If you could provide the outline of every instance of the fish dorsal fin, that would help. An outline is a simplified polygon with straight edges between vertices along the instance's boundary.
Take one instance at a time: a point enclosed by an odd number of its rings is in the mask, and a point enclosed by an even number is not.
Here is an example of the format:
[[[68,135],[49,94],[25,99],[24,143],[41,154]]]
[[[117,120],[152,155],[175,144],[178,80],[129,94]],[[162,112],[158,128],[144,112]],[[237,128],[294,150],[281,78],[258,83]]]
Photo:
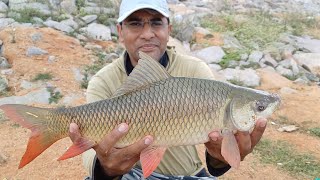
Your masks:
[[[139,52],[140,59],[139,59],[138,63],[128,77],[122,86],[117,90],[113,96],[114,97],[120,96],[143,88],[151,84],[171,77],[162,65],[158,62],[149,56],[145,53],[141,52]]]

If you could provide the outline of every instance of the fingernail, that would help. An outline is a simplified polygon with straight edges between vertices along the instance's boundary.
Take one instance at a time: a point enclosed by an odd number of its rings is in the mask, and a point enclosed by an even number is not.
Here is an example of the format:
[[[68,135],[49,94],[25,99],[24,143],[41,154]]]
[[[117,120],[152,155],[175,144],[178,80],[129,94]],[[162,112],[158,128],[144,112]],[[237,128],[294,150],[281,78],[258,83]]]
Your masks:
[[[118,130],[119,132],[123,132],[127,131],[128,127],[125,123],[123,123],[119,125]]]
[[[76,128],[74,124],[72,123],[71,122],[69,129],[70,133],[74,133]]]
[[[146,138],[144,141],[145,145],[147,145],[151,144],[152,140],[150,138]]]
[[[262,128],[264,128],[266,126],[267,122],[267,120],[265,119],[261,119],[263,120],[260,120],[259,126]]]
[[[220,135],[218,132],[212,132],[210,135],[211,140],[213,141],[217,141]]]

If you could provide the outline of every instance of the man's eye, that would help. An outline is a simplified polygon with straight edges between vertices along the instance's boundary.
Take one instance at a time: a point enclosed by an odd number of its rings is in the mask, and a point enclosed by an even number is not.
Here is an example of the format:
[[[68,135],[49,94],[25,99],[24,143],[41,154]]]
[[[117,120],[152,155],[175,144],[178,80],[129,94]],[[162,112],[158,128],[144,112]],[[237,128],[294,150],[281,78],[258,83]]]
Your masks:
[[[129,26],[136,27],[142,26],[143,23],[141,22],[137,21],[135,22],[131,22],[130,21]]]
[[[158,27],[163,25],[163,22],[161,21],[151,21],[151,25],[155,27]]]

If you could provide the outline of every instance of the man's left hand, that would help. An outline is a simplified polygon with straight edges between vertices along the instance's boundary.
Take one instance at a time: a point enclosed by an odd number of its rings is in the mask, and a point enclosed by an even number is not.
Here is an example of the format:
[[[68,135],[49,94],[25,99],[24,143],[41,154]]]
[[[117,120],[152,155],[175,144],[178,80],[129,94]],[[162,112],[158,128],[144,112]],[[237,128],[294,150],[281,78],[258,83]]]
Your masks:
[[[258,119],[256,123],[255,127],[251,133],[247,132],[242,132],[238,131],[235,135],[235,137],[237,141],[239,147],[241,160],[242,160],[249,154],[253,151],[253,149],[260,140],[266,128],[267,120],[265,119]],[[206,147],[208,152],[212,157],[225,163],[227,163],[221,154],[221,151],[222,137],[219,132],[215,131],[209,134],[209,137],[210,141],[206,143],[205,144]]]

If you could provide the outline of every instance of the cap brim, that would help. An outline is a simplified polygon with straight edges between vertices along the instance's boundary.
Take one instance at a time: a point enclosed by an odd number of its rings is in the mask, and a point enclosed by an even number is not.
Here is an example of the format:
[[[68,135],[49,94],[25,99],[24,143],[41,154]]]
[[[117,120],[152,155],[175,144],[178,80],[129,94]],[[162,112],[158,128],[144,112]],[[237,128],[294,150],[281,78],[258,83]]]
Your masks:
[[[168,18],[169,16],[169,14],[161,10],[155,8],[150,5],[142,5],[140,6],[135,8],[125,13],[121,16],[119,17],[117,21],[118,21],[118,23],[122,22],[124,20],[129,16],[136,11],[143,9],[150,9],[154,10],[158,12],[164,16]]]

